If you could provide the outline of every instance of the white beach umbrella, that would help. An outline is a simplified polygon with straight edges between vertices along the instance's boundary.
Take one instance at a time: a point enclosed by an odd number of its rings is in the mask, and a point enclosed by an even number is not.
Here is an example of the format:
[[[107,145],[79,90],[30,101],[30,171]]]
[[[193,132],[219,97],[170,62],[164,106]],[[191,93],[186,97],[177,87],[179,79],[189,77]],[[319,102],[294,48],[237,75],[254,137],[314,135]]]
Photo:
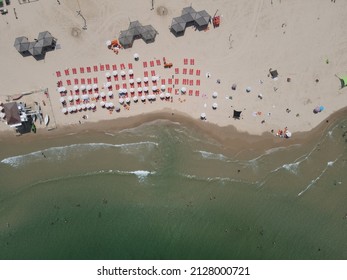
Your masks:
[[[79,100],[79,96],[77,95],[75,95],[74,98],[75,101]]]
[[[98,93],[94,93],[94,95],[93,95],[95,99],[99,98],[99,94]]]
[[[81,109],[84,110],[86,109],[86,104],[81,104]]]
[[[115,106],[115,111],[118,112],[121,110],[121,107],[118,105]]]
[[[86,87],[85,85],[81,85],[80,88],[81,91],[83,91],[87,88]]]
[[[76,106],[72,106],[72,111],[74,112],[78,111],[77,110]]]
[[[106,46],[109,47],[111,46],[112,42],[109,40],[106,41]]]
[[[62,108],[62,113],[65,114],[68,112],[67,109],[68,108]]]
[[[93,110],[96,106],[95,103],[91,103],[91,107]]]
[[[169,92],[168,91],[165,95],[166,98],[170,98],[171,96]]]
[[[83,94],[82,97],[83,100],[88,100],[89,98],[89,96],[87,94]]]
[[[200,118],[203,120],[207,119],[206,118],[206,114],[205,113],[201,113]]]
[[[130,98],[126,98],[125,101],[128,105],[130,102]]]
[[[141,101],[146,101],[146,97],[145,96],[141,96]]]
[[[251,92],[251,87],[247,87],[246,90],[246,92]]]
[[[146,84],[149,80],[148,77],[144,77],[143,80]]]
[[[112,97],[113,96],[113,92],[111,91],[109,91],[108,94],[109,97]]]
[[[67,109],[69,114],[70,113],[72,112],[72,107],[68,107]]]
[[[60,94],[61,93],[64,91],[62,91],[62,87],[58,87],[57,90]]]
[[[136,81],[137,83],[141,83],[141,78],[137,78]]]
[[[107,82],[106,85],[107,89],[108,88],[112,87],[112,83],[111,82]]]
[[[148,87],[144,87],[143,90],[144,92],[148,92]]]
[[[81,105],[77,105],[77,107],[76,105],[77,111],[81,111],[82,108]]]
[[[184,87],[182,87],[181,90],[182,93],[186,93],[186,88]]]
[[[212,106],[213,109],[217,109],[218,108],[218,104],[217,103],[213,103]]]
[[[124,99],[123,98],[119,98],[119,103],[122,104],[124,103]]]
[[[78,91],[79,89],[80,88],[76,85],[73,87],[74,91]]]
[[[157,81],[157,77],[156,76],[152,76],[151,78],[152,82],[156,82]]]
[[[103,99],[106,95],[104,92],[101,92],[100,95]]]
[[[134,74],[133,70],[131,68],[128,72],[128,73],[130,76]]]
[[[105,107],[105,102],[103,101],[101,101],[100,104],[101,107]]]
[[[105,108],[108,108],[106,109],[110,108],[110,103],[108,102],[105,103]]]
[[[165,85],[161,85],[161,90],[164,91],[165,91],[166,87]]]
[[[122,75],[120,76],[125,76],[126,74],[126,72],[122,70],[120,74]]]
[[[130,88],[130,92],[132,95],[135,91],[135,89],[134,88]]]
[[[65,86],[61,87],[61,92],[66,92],[67,91],[65,87],[63,87]]]
[[[139,58],[139,54],[137,53],[136,52],[133,56],[135,60],[138,60]]]
[[[158,90],[157,86],[152,86],[152,91],[156,92]]]
[[[118,91],[118,94],[121,95],[123,94],[123,89],[121,87]]]
[[[90,109],[91,108],[91,104],[89,103],[86,104],[86,109]]]
[[[123,88],[122,90],[125,95],[128,91],[126,88]]]
[[[142,92],[142,87],[138,87],[137,91],[140,92]]]
[[[110,72],[106,72],[105,75],[107,78],[110,78],[111,76]]]
[[[95,89],[93,90],[98,89],[98,85],[97,84],[93,84],[93,89]]]
[[[73,96],[68,96],[68,99],[70,102],[73,101]]]
[[[292,133],[289,131],[286,131],[285,135],[288,139],[289,138],[292,136]]]
[[[130,84],[134,84],[134,79],[130,79],[129,82]]]
[[[62,96],[60,99],[61,104],[62,103],[66,102],[65,101],[65,100]]]
[[[160,96],[161,99],[164,99],[165,98],[165,94],[163,93],[161,93]]]
[[[213,98],[217,98],[218,97],[218,93],[217,92],[213,92],[212,95]]]
[[[138,101],[138,97],[136,96],[135,97],[134,95],[133,100],[135,103]]]
[[[112,73],[113,76],[117,76],[118,74],[118,73],[115,69]]]
[[[92,90],[92,86],[91,85],[87,85],[86,87],[87,91],[91,91]]]

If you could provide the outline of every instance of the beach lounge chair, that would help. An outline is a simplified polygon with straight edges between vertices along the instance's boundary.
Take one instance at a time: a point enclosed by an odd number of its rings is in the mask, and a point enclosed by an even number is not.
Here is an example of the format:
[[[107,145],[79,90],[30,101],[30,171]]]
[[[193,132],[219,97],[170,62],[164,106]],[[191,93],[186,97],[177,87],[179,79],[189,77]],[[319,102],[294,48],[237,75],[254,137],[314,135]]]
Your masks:
[[[71,86],[71,80],[66,80],[68,86]]]
[[[184,65],[187,65],[188,63],[188,59],[186,58],[184,58]]]
[[[104,65],[101,64],[100,67],[100,71],[104,71],[105,69]]]
[[[59,88],[60,87],[63,85],[62,81],[58,81],[57,83]]]
[[[197,69],[196,71],[196,75],[199,76],[200,76],[200,70]]]
[[[133,67],[132,63],[128,63],[128,69],[133,69]]]
[[[166,84],[166,80],[165,79],[161,79],[161,84],[164,85]]]
[[[179,95],[179,90],[177,89],[175,89],[175,95]]]
[[[74,84],[77,85],[79,84],[79,81],[76,77],[74,80]]]
[[[194,73],[194,69],[189,69],[189,75],[193,75]]]
[[[122,87],[125,89],[127,88],[127,83],[123,83]]]
[[[115,84],[115,89],[118,90],[120,89],[120,85],[119,84]]]
[[[98,84],[98,78],[94,77],[96,78],[93,78],[93,82],[94,84]]]
[[[93,68],[94,72],[98,72],[98,66],[94,65],[96,66],[93,66]]]
[[[118,81],[118,75],[116,76],[112,76],[114,77],[114,81]]]
[[[80,73],[82,73],[83,75],[84,71],[84,67],[80,67]]]
[[[156,61],[156,65],[159,66],[161,65],[161,62],[158,58]]]
[[[182,79],[182,84],[185,85],[186,85],[186,79]]]
[[[189,96],[192,96],[193,94],[193,90],[189,90]]]
[[[112,70],[115,71],[117,70],[117,65],[115,64],[112,65]]]
[[[108,72],[110,69],[110,65],[108,64],[106,64],[105,67]]]
[[[66,76],[70,75],[69,74],[69,70],[67,69],[64,70]]]
[[[92,72],[91,71],[91,67],[86,67],[87,74],[88,73]]]
[[[194,65],[195,63],[195,59],[190,59],[190,65]]]
[[[146,68],[148,67],[148,64],[145,60],[143,63],[143,67]]]
[[[155,70],[151,70],[151,76],[155,76]]]
[[[85,78],[81,78],[81,84],[84,85],[85,83]]]
[[[200,86],[200,80],[196,80],[196,86]]]
[[[187,68],[183,68],[183,74],[186,75],[187,73]]]
[[[125,70],[125,65],[126,64],[122,63],[120,65],[121,70]]]
[[[175,74],[179,74],[179,68],[175,68]]]
[[[91,85],[92,83],[92,79],[90,78],[87,79],[87,84]]]
[[[173,81],[173,79],[169,78],[168,80],[168,84],[170,84],[171,85]]]
[[[194,80],[190,80],[189,83],[190,86],[194,86]]]
[[[172,93],[172,88],[170,87],[168,88],[167,89],[168,93]]]
[[[72,72],[75,76],[77,73],[77,69],[76,68],[72,68]]]
[[[61,77],[61,72],[60,71],[56,71],[56,75],[57,77]]]
[[[150,61],[150,67],[154,67],[154,61]]]
[[[176,86],[177,85],[179,84],[179,79],[177,78],[176,77],[174,81]]]
[[[148,71],[144,71],[144,77],[148,77]]]
[[[195,96],[199,96],[200,93],[199,90],[196,90],[195,92]]]

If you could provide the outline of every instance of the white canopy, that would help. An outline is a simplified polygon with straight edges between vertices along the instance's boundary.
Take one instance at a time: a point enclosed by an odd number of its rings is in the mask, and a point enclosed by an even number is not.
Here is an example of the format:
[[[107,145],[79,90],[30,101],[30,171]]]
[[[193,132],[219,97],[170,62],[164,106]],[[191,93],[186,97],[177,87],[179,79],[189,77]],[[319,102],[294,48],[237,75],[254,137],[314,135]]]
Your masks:
[[[142,87],[138,87],[137,91],[140,92],[142,92]]]
[[[64,97],[61,97],[60,100],[61,103],[64,103],[65,101]]]
[[[166,87],[165,85],[161,85],[161,90],[164,91],[165,91]]]
[[[96,100],[99,96],[99,94],[98,93],[94,93],[94,98],[96,98]]]
[[[110,72],[106,72],[105,75],[107,78],[110,78],[111,76]]]
[[[125,101],[126,103],[130,103],[130,98],[126,98]]]
[[[89,92],[92,88],[92,86],[91,85],[87,85],[86,88]]]
[[[103,92],[101,92],[100,95],[102,98],[106,96],[107,95]]]
[[[133,99],[134,102],[137,102],[138,101],[138,97],[136,96],[134,96]]]
[[[213,92],[212,94],[213,98],[217,98],[218,97],[218,93],[217,92]]]
[[[144,87],[143,90],[143,91],[148,92],[148,87]]]
[[[147,78],[149,77],[144,77],[143,80],[146,84],[147,83],[149,79]]]
[[[78,91],[79,89],[80,88],[76,85],[73,87],[75,91]]]
[[[205,113],[201,113],[200,117],[202,120],[206,119],[206,114]]]
[[[119,98],[119,103],[122,104],[124,103],[124,99],[123,98]]]
[[[154,92],[158,90],[157,86],[152,86],[152,91],[154,91]]]
[[[69,95],[71,96],[68,96],[68,100],[71,101],[73,100],[73,96]]]
[[[120,76],[125,76],[126,75],[125,71],[122,70],[120,74],[122,75]]]
[[[165,94],[166,98],[170,98],[170,96],[171,96],[169,92],[168,92]]]
[[[130,84],[134,84],[134,79],[130,79],[129,82]]]
[[[67,108],[62,108],[62,113],[65,114],[67,113]]]
[[[132,69],[131,68],[128,72],[129,75],[133,75],[133,73],[134,73]]]
[[[113,92],[111,91],[109,91],[108,94],[109,97],[112,97],[113,96]]]
[[[163,93],[161,93],[160,96],[161,99],[164,99],[165,98],[165,94]]]
[[[136,81],[137,83],[141,83],[141,78],[137,78]]]
[[[212,106],[213,109],[217,109],[218,108],[218,104],[217,103],[213,103]]]
[[[101,107],[105,107],[105,102],[103,101],[100,102]]]
[[[113,76],[117,76],[118,74],[118,73],[115,69],[112,73]]]
[[[97,84],[93,84],[93,89],[95,89],[93,90],[98,89],[98,85]]]
[[[80,90],[84,91],[86,88],[86,86],[85,85],[81,85],[80,88]]]
[[[186,93],[186,88],[184,87],[182,87],[181,90],[182,93]]]
[[[141,100],[144,101],[146,100],[146,97],[145,96],[141,96]]]

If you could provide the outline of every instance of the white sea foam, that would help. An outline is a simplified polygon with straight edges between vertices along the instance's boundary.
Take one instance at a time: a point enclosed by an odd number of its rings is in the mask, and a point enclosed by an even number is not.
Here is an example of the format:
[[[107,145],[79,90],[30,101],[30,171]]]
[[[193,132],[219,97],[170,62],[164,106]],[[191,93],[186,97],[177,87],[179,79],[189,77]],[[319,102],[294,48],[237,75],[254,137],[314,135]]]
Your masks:
[[[129,148],[135,148],[140,147],[146,145],[150,147],[159,145],[155,142],[145,141],[143,142],[128,143],[120,144],[98,143],[88,143],[74,144],[65,146],[46,148],[48,149],[41,150],[26,154],[10,157],[1,160],[1,163],[9,165],[13,167],[19,167],[26,164],[40,161],[45,160],[53,160],[55,161],[60,160],[64,160],[70,156],[73,153],[83,155],[83,152],[87,152],[105,148],[120,148],[126,151],[129,151]]]
[[[203,158],[208,159],[219,160],[224,161],[228,161],[228,158],[222,154],[216,154],[211,152],[203,151],[202,151],[198,150],[200,151],[196,151],[200,153]]]

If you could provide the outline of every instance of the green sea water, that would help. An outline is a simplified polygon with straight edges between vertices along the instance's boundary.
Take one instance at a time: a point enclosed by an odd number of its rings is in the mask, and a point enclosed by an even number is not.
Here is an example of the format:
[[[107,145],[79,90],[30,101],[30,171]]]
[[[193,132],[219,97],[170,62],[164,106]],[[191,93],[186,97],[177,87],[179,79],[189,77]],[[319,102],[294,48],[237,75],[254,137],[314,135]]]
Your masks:
[[[342,119],[306,144],[295,144],[285,148],[278,147],[261,153],[248,150],[231,153],[219,143],[198,131],[179,124],[166,121],[153,122],[136,128],[117,132],[112,131],[71,134],[17,148],[11,142],[2,141],[0,156],[0,259],[347,259],[347,151],[347,119]]]

